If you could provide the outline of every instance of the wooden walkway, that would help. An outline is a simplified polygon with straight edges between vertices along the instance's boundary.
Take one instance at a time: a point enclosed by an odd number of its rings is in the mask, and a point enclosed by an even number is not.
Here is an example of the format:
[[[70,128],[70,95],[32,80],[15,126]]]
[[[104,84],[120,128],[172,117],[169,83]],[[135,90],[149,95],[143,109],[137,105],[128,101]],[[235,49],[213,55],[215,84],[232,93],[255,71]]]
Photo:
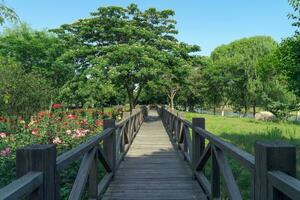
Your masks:
[[[150,110],[148,119],[143,124],[123,162],[117,172],[114,179],[111,183],[108,189],[104,195],[103,199],[108,200],[135,200],[139,199],[154,200],[173,200],[206,199],[198,183],[192,179],[191,171],[181,157],[178,152],[174,149],[164,128],[162,122],[155,111]]]

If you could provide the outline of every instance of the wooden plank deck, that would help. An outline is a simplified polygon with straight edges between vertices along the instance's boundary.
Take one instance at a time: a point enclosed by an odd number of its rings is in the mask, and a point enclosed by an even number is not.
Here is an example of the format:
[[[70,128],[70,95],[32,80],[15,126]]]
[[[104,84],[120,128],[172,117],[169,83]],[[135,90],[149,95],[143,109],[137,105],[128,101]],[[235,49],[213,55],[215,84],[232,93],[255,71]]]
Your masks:
[[[105,200],[135,200],[139,199],[152,200],[171,200],[206,199],[200,187],[196,181],[192,179],[191,172],[186,164],[173,147],[165,130],[161,121],[156,112],[151,110],[147,121],[145,121],[135,139],[129,151],[105,194],[103,198]]]

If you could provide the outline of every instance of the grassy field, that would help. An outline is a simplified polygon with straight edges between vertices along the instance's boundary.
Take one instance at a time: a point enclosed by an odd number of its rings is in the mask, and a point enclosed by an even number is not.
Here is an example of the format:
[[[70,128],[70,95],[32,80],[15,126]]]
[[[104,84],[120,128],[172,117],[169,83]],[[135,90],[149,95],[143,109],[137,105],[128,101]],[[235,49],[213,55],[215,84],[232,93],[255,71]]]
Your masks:
[[[240,148],[254,155],[254,145],[256,141],[261,140],[279,140],[288,142],[288,143],[296,145],[297,149],[297,175],[299,179],[300,175],[300,133],[300,124],[293,123],[289,122],[274,122],[258,121],[254,119],[250,118],[224,117],[205,114],[189,113],[184,113],[184,118],[191,121],[193,117],[204,117],[206,120],[206,129],[212,133],[220,137],[225,140],[234,144]],[[239,186],[241,190],[242,194],[245,199],[249,199],[250,183],[250,176],[249,172],[241,167],[241,165],[232,159],[229,159],[234,173]],[[225,194],[221,195],[226,199]],[[206,170],[209,172],[209,169]]]

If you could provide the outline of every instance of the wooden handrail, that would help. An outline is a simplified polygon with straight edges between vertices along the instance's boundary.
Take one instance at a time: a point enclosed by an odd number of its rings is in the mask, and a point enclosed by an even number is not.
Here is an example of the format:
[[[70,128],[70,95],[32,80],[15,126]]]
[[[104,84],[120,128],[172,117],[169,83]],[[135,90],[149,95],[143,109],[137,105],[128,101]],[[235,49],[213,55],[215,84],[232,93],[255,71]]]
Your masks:
[[[269,172],[268,173],[268,177],[270,188],[272,190],[278,190],[282,193],[283,193],[287,196],[292,199],[300,199],[300,180],[297,179],[287,174],[280,171],[271,171]],[[271,193],[274,194],[274,191],[271,191]]]
[[[101,133],[91,138],[86,142],[81,144],[77,147],[68,151],[57,157],[56,162],[58,172],[64,169],[70,164],[76,160],[82,155],[87,152],[91,149],[101,141],[110,135],[115,130],[111,128],[112,129],[107,129],[105,130]]]
[[[33,145],[17,150],[17,173],[19,178],[0,190],[0,200],[17,199],[29,196],[30,199],[53,200],[59,199],[59,172],[63,170],[72,163],[83,156],[69,199],[81,199],[86,183],[89,182],[89,199],[97,199],[101,198],[113,177],[115,172],[118,168],[143,122],[147,114],[147,107],[143,106],[140,111],[130,116],[116,125],[110,118],[109,127],[105,127],[107,123],[104,119],[104,130],[100,133],[74,148],[56,157],[56,149],[55,145]],[[100,182],[97,184],[97,168],[95,167],[98,159],[106,171],[106,173]],[[36,192],[37,188],[40,191]]]
[[[43,174],[40,172],[28,172],[28,173],[3,188],[0,189],[0,199],[3,200],[16,200],[21,199],[21,198],[30,194],[39,188],[43,183]]]
[[[230,199],[242,199],[240,192],[227,158],[228,155],[233,158],[251,172],[251,199],[259,200],[266,199],[286,199],[285,196],[295,200],[300,199],[300,180],[294,178],[296,174],[296,147],[282,142],[257,142],[255,148],[255,157],[232,144],[223,140],[205,129],[205,118],[194,118],[192,123],[179,117],[177,113],[172,112],[160,106],[156,106],[158,112],[170,137],[177,146],[193,171],[194,178],[196,178],[207,195],[208,199],[219,199],[221,194],[220,182],[220,177],[222,174],[224,183],[226,187],[227,193]],[[205,174],[204,167],[211,156],[212,161],[211,170],[211,181],[208,180]],[[205,140],[207,141],[205,147]]]

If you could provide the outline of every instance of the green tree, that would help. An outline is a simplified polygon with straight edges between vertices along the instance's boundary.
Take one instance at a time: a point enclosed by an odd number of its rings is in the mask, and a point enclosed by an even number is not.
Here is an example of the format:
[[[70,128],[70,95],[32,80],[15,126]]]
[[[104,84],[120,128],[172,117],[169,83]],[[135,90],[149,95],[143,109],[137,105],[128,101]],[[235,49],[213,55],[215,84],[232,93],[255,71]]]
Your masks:
[[[52,31],[60,35],[58,36],[73,47],[63,55],[64,59],[76,67],[76,73],[82,73],[88,68],[96,68],[103,71],[112,81],[114,85],[125,90],[129,101],[130,109],[134,108],[141,93],[142,89],[146,87],[147,83],[156,77],[161,69],[166,66],[171,56],[182,54],[184,58],[184,48],[178,48],[183,45],[178,42],[174,36],[177,32],[175,25],[176,21],[171,18],[175,13],[171,10],[165,10],[159,11],[153,8],[142,11],[135,4],[131,4],[126,8],[113,6],[107,7],[100,7],[97,11],[92,13],[90,18],[81,19],[74,23],[63,25],[59,28]]]
[[[294,93],[289,90],[282,80],[278,79],[272,79],[274,80],[264,84],[264,92],[262,96],[263,104],[265,109],[272,112],[278,119],[286,119],[289,115],[289,113],[297,107],[297,99]]]
[[[289,90],[294,91],[297,96],[300,97],[300,35],[295,35],[297,36],[290,37],[283,40],[280,44],[278,49],[275,53],[275,58],[273,59],[278,61],[275,63],[273,62],[277,70],[283,74],[287,77],[288,81]]]
[[[300,1],[298,0],[288,0],[290,5],[293,7],[294,13],[291,13],[287,16],[294,21],[294,22],[291,24],[297,28],[296,33],[299,34],[299,30],[298,30],[300,26]]]
[[[58,99],[62,102],[68,105],[73,105],[77,107],[103,107],[107,105],[111,102],[115,102],[117,104],[121,104],[125,101],[116,98],[121,94],[116,91],[118,91],[108,78],[100,71],[95,68],[92,68],[87,70],[83,73],[75,76],[64,85],[60,90]]]
[[[52,89],[47,81],[42,77],[34,73],[25,73],[20,64],[10,59],[0,57],[0,113],[7,116],[13,116],[17,117],[21,116],[27,119],[35,113],[50,106],[51,100],[51,91]]]
[[[6,57],[10,57],[20,63],[22,68],[24,72],[29,73],[33,72],[39,74],[49,80],[50,83],[55,87],[61,87],[66,81],[72,77],[74,73],[74,69],[71,65],[67,65],[63,63],[60,57],[66,49],[65,45],[56,37],[52,34],[45,31],[36,31],[30,28],[26,24],[22,24],[13,28],[5,29],[4,31],[0,36],[0,56]]]
[[[13,9],[10,8],[5,5],[4,2],[0,2],[0,26],[4,24],[6,22],[4,21],[15,22],[19,20],[19,18]]]
[[[254,37],[246,38],[235,41],[227,45],[223,45],[215,49],[212,53],[211,57],[213,61],[213,65],[218,69],[221,74],[218,75],[221,77],[228,77],[224,80],[226,84],[225,89],[226,97],[230,97],[229,100],[236,110],[240,110],[244,108],[245,115],[250,105],[253,109],[253,115],[255,115],[256,107],[260,100],[261,94],[261,85],[259,76],[258,78],[257,70],[260,66],[258,64],[260,59],[271,54],[277,47],[276,43],[271,37],[263,36],[256,36]],[[228,101],[223,99],[222,101]]]
[[[287,46],[283,45],[286,41],[283,41],[277,49],[270,55],[260,60],[259,63],[258,75],[262,81],[261,82],[262,91],[261,106],[265,109],[270,111],[275,114],[277,118],[282,119],[286,119],[291,110],[297,110],[297,99],[295,94],[297,88],[295,87],[294,83],[297,83],[297,76],[293,75],[297,70],[297,67],[293,66],[291,62],[286,62],[290,59],[287,58],[292,58],[291,54],[293,45],[288,46],[289,51],[283,51],[283,49],[287,50]],[[292,79],[295,78],[295,80]]]

